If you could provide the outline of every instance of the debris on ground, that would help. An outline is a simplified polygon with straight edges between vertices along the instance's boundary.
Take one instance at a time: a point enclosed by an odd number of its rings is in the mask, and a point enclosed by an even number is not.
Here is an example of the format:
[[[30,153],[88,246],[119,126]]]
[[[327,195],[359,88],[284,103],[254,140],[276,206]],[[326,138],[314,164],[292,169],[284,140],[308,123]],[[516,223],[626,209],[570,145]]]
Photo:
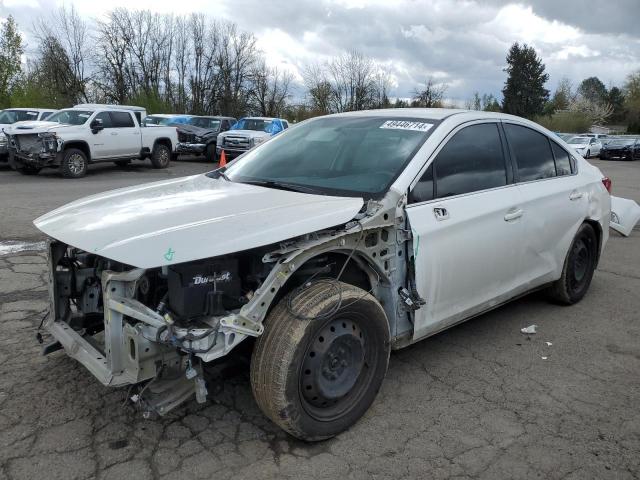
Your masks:
[[[536,334],[537,325],[534,324],[527,327],[521,329],[521,333],[526,334]]]

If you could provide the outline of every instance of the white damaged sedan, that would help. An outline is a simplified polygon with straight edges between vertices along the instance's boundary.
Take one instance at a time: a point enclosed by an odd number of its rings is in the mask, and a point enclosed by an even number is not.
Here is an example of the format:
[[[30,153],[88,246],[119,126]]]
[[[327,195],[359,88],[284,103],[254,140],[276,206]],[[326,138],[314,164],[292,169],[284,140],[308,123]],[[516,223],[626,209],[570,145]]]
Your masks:
[[[611,182],[560,139],[539,125],[517,117],[485,112],[442,109],[401,109],[357,112],[314,118],[287,130],[223,168],[210,173],[112,191],[73,202],[37,219],[34,224],[49,237],[51,311],[45,325],[54,340],[44,348],[47,353],[63,348],[106,386],[140,385],[141,389],[133,398],[145,412],[163,415],[195,393],[197,401],[206,402],[207,388],[202,371],[205,364],[221,358],[250,337],[256,338],[251,361],[251,384],[257,404],[270,419],[295,437],[310,441],[326,439],[348,428],[368,410],[386,374],[390,350],[404,347],[534,290],[545,288],[553,300],[569,306],[585,296],[609,234]]]

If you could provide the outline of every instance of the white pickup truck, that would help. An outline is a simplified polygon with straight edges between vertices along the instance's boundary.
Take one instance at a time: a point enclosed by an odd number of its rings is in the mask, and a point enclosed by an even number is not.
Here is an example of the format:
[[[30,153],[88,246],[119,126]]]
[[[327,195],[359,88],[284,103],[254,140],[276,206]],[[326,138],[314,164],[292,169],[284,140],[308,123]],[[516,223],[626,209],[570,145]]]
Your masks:
[[[45,121],[23,122],[6,130],[9,153],[9,161],[16,170],[24,174],[36,174],[44,167],[58,167],[65,178],[78,178],[84,176],[90,163],[107,161],[122,165],[129,163],[133,159],[150,159],[153,168],[166,168],[175,154],[175,149],[178,141],[175,127],[157,127],[151,128],[141,127],[140,121],[144,113],[144,109],[139,108],[102,105],[79,105],[73,108],[61,110],[52,115]]]

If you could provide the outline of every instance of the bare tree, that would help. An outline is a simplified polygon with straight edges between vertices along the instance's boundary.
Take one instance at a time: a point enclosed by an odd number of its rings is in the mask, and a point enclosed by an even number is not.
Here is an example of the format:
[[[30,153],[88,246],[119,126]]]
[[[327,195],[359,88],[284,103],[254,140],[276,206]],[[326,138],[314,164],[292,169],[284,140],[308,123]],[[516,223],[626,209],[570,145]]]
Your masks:
[[[327,76],[324,66],[319,64],[309,64],[303,72],[304,83],[307,89],[307,95],[311,110],[319,115],[331,113],[331,101],[333,94],[332,86]]]
[[[90,46],[87,24],[78,14],[73,6],[69,9],[63,6],[53,13],[50,19],[42,18],[33,25],[34,35],[40,44],[40,55],[47,55],[48,68],[57,68],[56,81],[65,83],[60,87],[75,101],[87,101],[87,85],[91,79],[89,72]],[[58,59],[59,65],[55,65],[54,59]]]
[[[432,78],[429,78],[425,83],[424,87],[420,89],[416,89],[414,92],[414,97],[410,105],[414,107],[431,108],[438,108],[443,106],[443,102],[444,94],[446,90],[446,86],[441,84],[439,85],[434,82]]]
[[[254,112],[262,116],[271,117],[277,117],[281,115],[285,108],[287,99],[290,95],[289,90],[292,81],[292,77],[291,73],[278,71],[278,68],[269,68],[263,59],[255,64],[251,73],[251,86],[249,90],[249,104]]]
[[[375,65],[372,59],[356,51],[351,51],[330,61],[327,66],[333,88],[333,110],[338,112],[360,110],[371,107],[375,96]]]

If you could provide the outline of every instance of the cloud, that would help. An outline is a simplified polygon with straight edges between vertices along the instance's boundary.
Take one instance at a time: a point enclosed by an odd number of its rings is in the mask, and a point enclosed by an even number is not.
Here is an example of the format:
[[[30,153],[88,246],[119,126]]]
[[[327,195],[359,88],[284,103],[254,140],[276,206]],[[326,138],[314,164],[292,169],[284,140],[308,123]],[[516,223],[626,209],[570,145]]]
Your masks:
[[[236,22],[240,28],[254,33],[270,64],[291,71],[300,84],[304,66],[311,62],[320,62],[354,48],[374,58],[392,78],[394,96],[407,97],[428,78],[448,85],[446,96],[456,99],[470,98],[474,91],[499,95],[505,79],[504,66],[507,49],[515,41],[532,45],[545,63],[551,78],[547,88],[554,89],[561,77],[568,77],[575,85],[588,76],[599,76],[605,83],[621,85],[629,73],[640,68],[640,31],[637,21],[640,16],[640,0],[618,0],[613,8],[609,2],[577,0],[525,0],[509,2],[498,0],[314,0],[272,0],[268,2],[257,0],[194,0],[180,4],[167,0],[138,0],[134,6],[164,13],[182,13],[201,12]],[[21,24],[29,25],[38,14],[49,10],[62,0],[0,0],[0,17],[12,12]],[[95,18],[116,7],[128,7],[132,3],[127,0],[92,2],[65,0],[66,5],[73,3],[83,16]]]

